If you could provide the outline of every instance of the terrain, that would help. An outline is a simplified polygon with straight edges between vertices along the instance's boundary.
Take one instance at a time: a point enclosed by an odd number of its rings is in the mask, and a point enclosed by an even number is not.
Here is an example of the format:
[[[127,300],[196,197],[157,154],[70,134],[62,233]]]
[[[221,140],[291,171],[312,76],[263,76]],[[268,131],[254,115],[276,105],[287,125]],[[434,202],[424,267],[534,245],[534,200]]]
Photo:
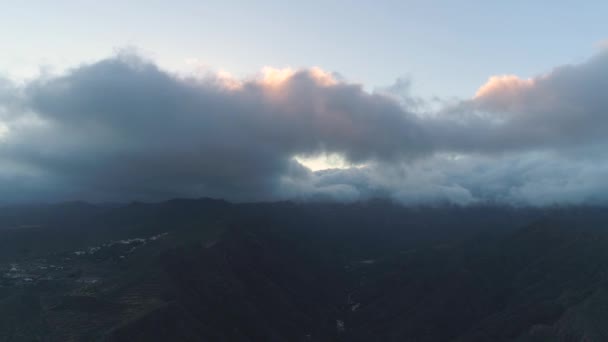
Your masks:
[[[597,207],[524,208],[484,206],[478,207],[428,207],[406,208],[383,200],[349,204],[327,203],[233,203],[210,199],[150,203],[106,204],[68,203],[49,205],[7,206],[0,208],[0,341],[607,341],[608,333],[608,209]]]

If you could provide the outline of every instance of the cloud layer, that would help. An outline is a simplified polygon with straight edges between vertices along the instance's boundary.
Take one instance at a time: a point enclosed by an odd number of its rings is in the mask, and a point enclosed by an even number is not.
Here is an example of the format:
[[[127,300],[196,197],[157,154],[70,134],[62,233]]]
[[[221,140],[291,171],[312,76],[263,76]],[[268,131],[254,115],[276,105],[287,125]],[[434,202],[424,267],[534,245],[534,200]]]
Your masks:
[[[602,53],[582,64],[559,67],[542,76],[524,80],[514,76],[493,76],[471,99],[443,106],[438,112],[415,112],[421,100],[412,98],[397,99],[384,93],[366,92],[363,87],[317,68],[298,70],[268,68],[248,79],[235,79],[224,73],[191,78],[174,75],[158,68],[155,64],[133,54],[121,54],[92,64],[79,66],[60,76],[41,77],[20,86],[0,79],[0,201],[16,201],[81,199],[102,201],[125,200],[158,200],[174,197],[215,196],[234,200],[317,199],[356,200],[383,196],[409,204],[459,203],[468,204],[487,202],[542,205],[606,202],[608,193],[603,181],[608,164],[604,149],[608,140],[608,54]],[[314,156],[320,154],[339,155],[357,168],[312,171],[296,161],[295,156]]]

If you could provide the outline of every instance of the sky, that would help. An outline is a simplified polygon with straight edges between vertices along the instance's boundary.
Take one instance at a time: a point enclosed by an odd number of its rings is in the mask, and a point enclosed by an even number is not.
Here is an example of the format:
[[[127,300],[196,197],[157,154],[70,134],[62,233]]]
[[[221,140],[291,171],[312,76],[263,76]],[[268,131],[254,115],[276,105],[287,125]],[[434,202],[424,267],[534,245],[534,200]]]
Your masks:
[[[135,46],[168,70],[189,70],[201,66],[224,70],[238,76],[247,76],[268,65],[279,68],[318,66],[371,88],[388,86],[400,77],[411,77],[415,94],[426,97],[470,97],[489,76],[497,74],[512,74],[528,78],[557,65],[580,62],[595,52],[598,44],[606,38],[605,18],[608,8],[606,1],[587,1],[584,5],[576,1],[363,1],[359,2],[347,1],[211,1],[119,1],[63,0],[53,1],[3,0],[0,23],[0,71],[16,78],[36,74],[41,66],[61,69],[106,57],[118,48]]]
[[[383,196],[408,205],[497,203],[515,205],[595,204],[608,202],[606,131],[608,127],[608,34],[603,16],[608,12],[607,2],[525,1],[496,2],[476,1],[313,1],[290,3],[282,1],[1,1],[0,30],[0,202],[83,200],[100,201],[133,200],[160,200],[175,197],[213,196],[239,201],[296,199],[354,201]]]

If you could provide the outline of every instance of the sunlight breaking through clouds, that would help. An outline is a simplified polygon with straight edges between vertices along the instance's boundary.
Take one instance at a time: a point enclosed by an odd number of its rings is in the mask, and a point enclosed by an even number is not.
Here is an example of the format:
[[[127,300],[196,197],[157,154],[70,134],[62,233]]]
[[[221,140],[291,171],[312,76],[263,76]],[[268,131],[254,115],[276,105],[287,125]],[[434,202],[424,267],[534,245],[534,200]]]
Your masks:
[[[322,154],[311,156],[299,156],[293,157],[296,161],[309,169],[313,171],[318,171],[330,169],[341,169],[358,168],[365,167],[367,164],[353,164],[347,161],[342,155],[335,153],[320,153]]]

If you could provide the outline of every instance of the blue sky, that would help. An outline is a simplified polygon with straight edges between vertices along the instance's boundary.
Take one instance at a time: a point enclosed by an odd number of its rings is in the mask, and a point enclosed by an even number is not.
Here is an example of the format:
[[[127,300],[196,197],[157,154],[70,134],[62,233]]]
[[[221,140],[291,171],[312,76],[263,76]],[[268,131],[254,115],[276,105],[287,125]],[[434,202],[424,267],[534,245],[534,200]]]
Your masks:
[[[298,67],[317,66],[339,73],[350,81],[362,83],[369,89],[390,85],[397,77],[407,76],[413,80],[413,92],[427,98],[433,96],[468,98],[493,74],[515,74],[524,78],[550,71],[553,66],[581,62],[598,50],[598,44],[608,37],[605,15],[608,11],[608,2],[604,1],[492,1],[219,1],[10,1],[4,1],[0,13],[0,72],[15,78],[31,75],[41,66],[59,68],[95,61],[111,55],[118,47],[135,46],[162,66],[172,70],[189,69],[193,61],[240,76],[249,75],[268,65],[276,67]]]

